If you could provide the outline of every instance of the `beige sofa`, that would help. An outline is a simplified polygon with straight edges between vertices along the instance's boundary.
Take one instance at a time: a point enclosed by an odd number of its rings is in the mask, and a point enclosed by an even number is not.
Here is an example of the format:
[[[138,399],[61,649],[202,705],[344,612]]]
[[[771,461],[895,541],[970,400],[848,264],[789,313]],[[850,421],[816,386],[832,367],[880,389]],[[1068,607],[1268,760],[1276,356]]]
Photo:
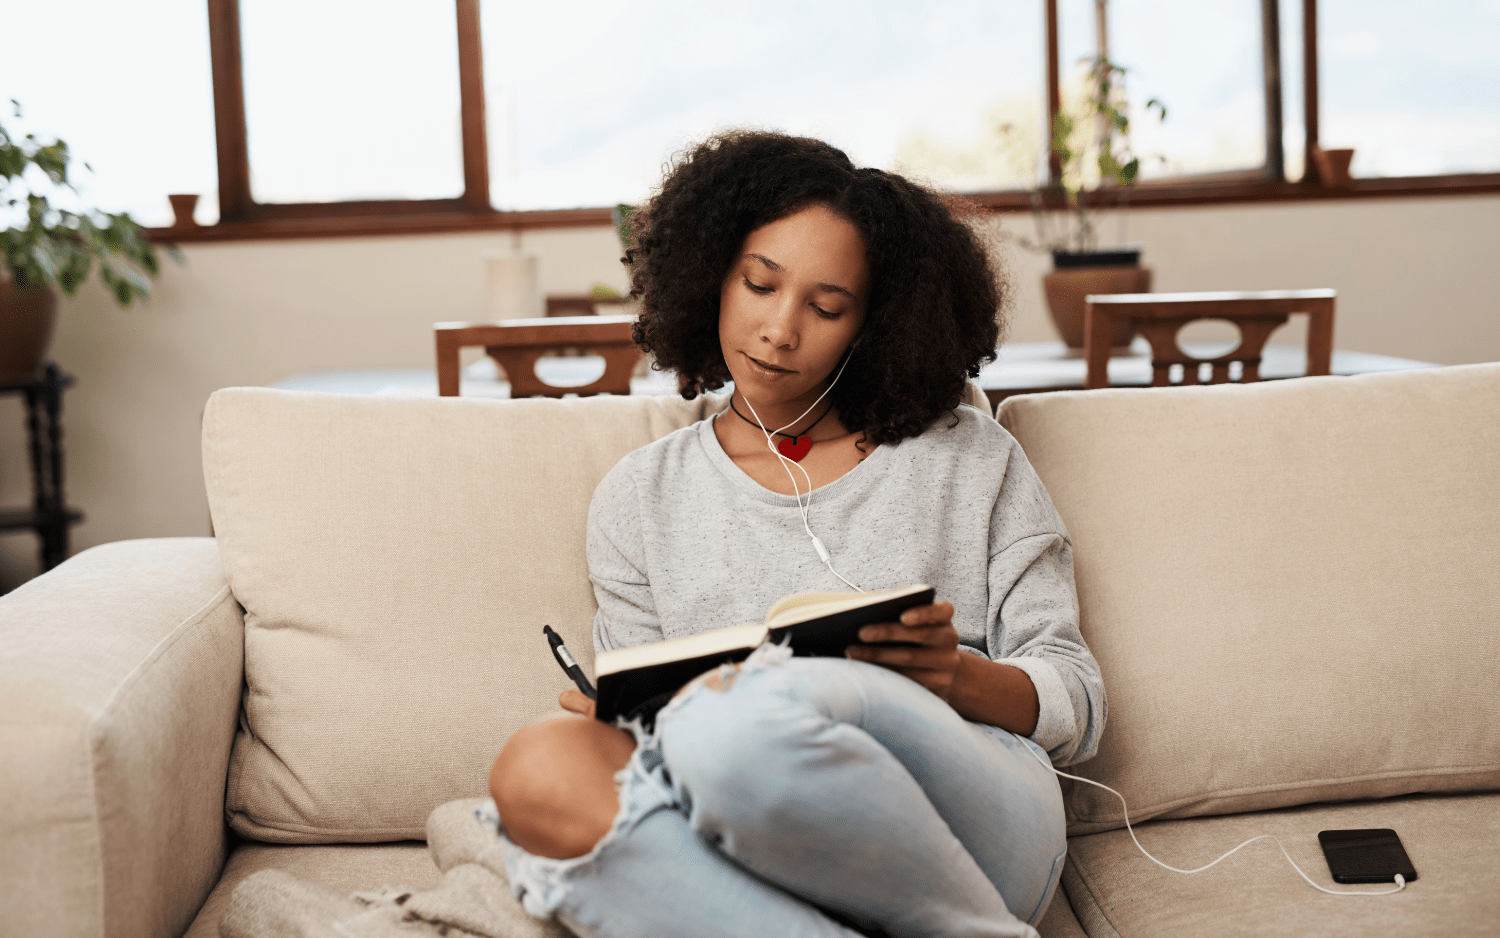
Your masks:
[[[483,795],[489,762],[514,728],[552,712],[564,682],[540,634],[544,622],[559,628],[588,668],[593,605],[582,550],[585,513],[593,486],[621,455],[723,404],[650,398],[531,401],[391,399],[235,389],[213,395],[204,419],[204,465],[217,537],[146,540],[97,546],[0,600],[0,935],[212,936],[234,886],[252,872],[273,867],[348,892],[387,884],[428,885],[438,874],[420,840],[429,811],[446,801]],[[1500,364],[1352,378],[1317,378],[1252,386],[1064,393],[1009,399],[999,413],[1046,483],[1073,537],[1084,632],[1104,670],[1111,712],[1100,755],[1078,770],[1125,793],[1142,842],[1169,864],[1197,867],[1253,834],[1273,833],[1316,882],[1332,886],[1315,838],[1322,828],[1394,827],[1421,877],[1396,897],[1336,898],[1309,889],[1268,841],[1254,844],[1207,872],[1185,877],[1156,868],[1133,848],[1112,797],[1080,785],[1067,793],[1072,838],[1063,886],[1040,929],[1045,936],[1482,934],[1500,929]]]

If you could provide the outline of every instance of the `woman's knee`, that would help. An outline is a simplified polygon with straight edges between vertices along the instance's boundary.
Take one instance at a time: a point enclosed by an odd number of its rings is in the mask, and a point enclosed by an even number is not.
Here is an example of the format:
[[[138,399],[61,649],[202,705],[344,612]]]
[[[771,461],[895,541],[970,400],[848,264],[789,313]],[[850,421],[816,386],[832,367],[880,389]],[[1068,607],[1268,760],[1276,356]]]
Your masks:
[[[662,748],[669,770],[695,805],[695,816],[757,814],[765,808],[761,801],[796,784],[807,768],[805,764],[818,746],[818,738],[831,726],[828,717],[805,699],[764,686],[750,692],[730,693],[730,689],[706,685],[661,725]],[[751,675],[739,675],[736,684]]]
[[[524,727],[513,735],[496,759],[489,778],[490,790],[506,832],[514,843],[533,854],[558,859],[585,855],[607,831],[619,809],[613,775],[628,762],[635,744],[629,733],[590,719],[560,719]]]

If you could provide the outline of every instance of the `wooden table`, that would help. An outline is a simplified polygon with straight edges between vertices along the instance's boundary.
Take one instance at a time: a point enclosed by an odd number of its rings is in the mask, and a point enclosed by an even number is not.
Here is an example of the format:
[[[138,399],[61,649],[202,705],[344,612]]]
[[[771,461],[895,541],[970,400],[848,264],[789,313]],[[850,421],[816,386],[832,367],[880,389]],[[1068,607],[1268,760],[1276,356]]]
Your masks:
[[[1081,350],[1071,350],[1061,341],[1009,343],[999,349],[997,360],[984,367],[978,379],[993,407],[1010,395],[1051,391],[1083,389],[1087,366]],[[1110,387],[1149,387],[1152,379],[1150,349],[1144,339],[1137,337],[1128,351],[1113,355],[1108,364]],[[1373,354],[1334,349],[1332,359],[1332,375],[1347,375],[1434,367],[1433,363]],[[1260,370],[1262,381],[1304,376],[1306,366],[1306,350],[1303,346],[1266,345]],[[1184,350],[1196,357],[1211,357],[1223,352],[1223,346],[1184,343]]]
[[[1087,366],[1080,351],[1070,351],[1061,341],[1008,344],[999,350],[999,358],[982,370],[978,380],[993,405],[1013,394],[1082,389]],[[271,385],[281,389],[398,396],[437,396],[437,379],[433,368],[306,373]],[[1432,367],[1431,363],[1374,354],[1334,350],[1332,373],[1342,375]],[[1149,386],[1151,379],[1149,348],[1138,338],[1128,354],[1117,355],[1108,362],[1111,387]],[[586,357],[542,358],[537,365],[538,374],[550,383],[584,386],[599,376],[600,364]],[[460,396],[500,398],[510,397],[510,384],[500,379],[492,361],[485,357],[463,369]],[[1299,346],[1267,345],[1261,368],[1263,380],[1301,376],[1305,369],[1305,349]],[[632,380],[632,395],[672,394],[676,392],[676,380],[669,374],[652,372]],[[1188,345],[1187,350],[1196,355],[1212,353],[1215,347]]]

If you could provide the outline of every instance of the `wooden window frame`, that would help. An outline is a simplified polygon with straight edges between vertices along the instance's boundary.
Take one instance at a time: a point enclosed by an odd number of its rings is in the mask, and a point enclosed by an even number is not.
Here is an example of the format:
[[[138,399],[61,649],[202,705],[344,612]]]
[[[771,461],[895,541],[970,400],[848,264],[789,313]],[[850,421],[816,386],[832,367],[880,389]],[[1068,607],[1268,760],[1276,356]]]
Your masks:
[[[416,200],[358,200],[312,203],[264,204],[255,202],[251,189],[245,104],[239,0],[207,0],[219,178],[220,219],[226,223],[333,218],[494,213],[490,203],[479,0],[455,0],[457,33],[464,193],[457,198]]]
[[[220,221],[212,226],[151,229],[153,240],[191,242],[500,231],[611,225],[609,207],[514,212],[495,210],[490,202],[479,0],[456,0],[464,190],[456,199],[414,200],[368,200],[320,203],[260,204],[251,194],[240,35],[239,0],[207,0],[218,158]],[[1311,151],[1319,142],[1317,0],[1301,0],[1303,25],[1304,177],[1296,183],[1284,180],[1279,0],[1261,0],[1267,152],[1262,166],[1245,171],[1144,182],[1130,189],[1106,190],[1093,197],[1095,206],[1169,207],[1261,202],[1500,194],[1500,172],[1358,179],[1344,187],[1321,186]],[[1061,107],[1057,0],[1043,0],[1048,129]],[[996,212],[1029,211],[1032,206],[1028,191],[1004,191],[965,195],[969,202]],[[1057,155],[1049,153],[1049,179],[1055,183],[1062,174]]]
[[[609,223],[608,209],[555,212],[500,212],[491,206],[483,76],[483,54],[478,0],[455,0],[457,33],[464,191],[458,198],[413,200],[358,200],[310,203],[257,203],[251,190],[240,27],[239,0],[207,0],[218,164],[220,223],[186,231],[171,229],[177,241],[327,236],[342,234],[487,230]]]

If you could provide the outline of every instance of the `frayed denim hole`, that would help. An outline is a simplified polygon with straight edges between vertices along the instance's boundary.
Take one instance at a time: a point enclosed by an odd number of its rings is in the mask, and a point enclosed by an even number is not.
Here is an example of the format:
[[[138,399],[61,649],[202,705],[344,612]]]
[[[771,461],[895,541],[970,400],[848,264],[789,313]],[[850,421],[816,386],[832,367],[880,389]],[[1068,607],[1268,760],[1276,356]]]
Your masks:
[[[640,755],[641,767],[644,772],[649,773],[653,772],[664,765],[664,758],[657,747],[647,750],[641,750]]]
[[[496,832],[502,831],[498,810],[492,798],[491,798],[472,809],[472,815],[477,822],[491,831]]]
[[[506,851],[506,868],[513,893],[531,918],[545,919],[551,916],[571,892],[568,881],[572,876],[593,867],[602,853],[607,850],[636,824],[658,810],[670,810],[676,804],[675,795],[660,777],[663,765],[653,737],[647,737],[647,745],[638,746],[627,765],[615,774],[619,805],[618,811],[610,827],[589,852],[579,857],[556,859],[533,855],[516,845],[501,833]],[[637,787],[643,784],[657,795],[658,804],[641,806]],[[648,770],[643,763],[654,754],[655,771]]]

